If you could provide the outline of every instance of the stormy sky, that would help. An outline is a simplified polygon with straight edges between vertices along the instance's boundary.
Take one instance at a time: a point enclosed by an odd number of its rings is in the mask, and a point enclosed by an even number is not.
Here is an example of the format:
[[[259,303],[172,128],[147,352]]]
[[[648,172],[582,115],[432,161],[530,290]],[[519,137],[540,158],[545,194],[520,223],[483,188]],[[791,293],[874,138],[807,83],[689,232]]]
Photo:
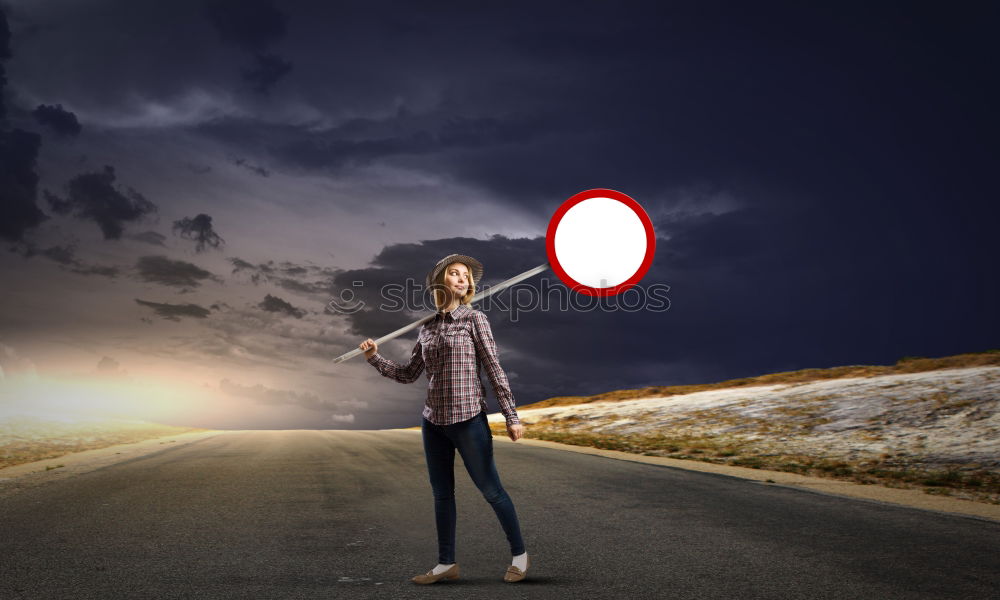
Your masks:
[[[361,359],[333,366],[329,360],[428,313],[384,307],[384,286],[418,282],[440,257],[464,253],[483,261],[487,287],[546,261],[544,237],[549,218],[565,199],[588,188],[615,188],[642,203],[658,235],[655,261],[636,295],[594,308],[573,301],[542,307],[533,298],[570,296],[551,271],[485,305],[517,403],[641,386],[698,383],[802,368],[892,363],[904,356],[936,356],[998,348],[1000,291],[996,274],[998,206],[998,9],[996,3],[726,2],[423,3],[248,0],[0,0],[0,365],[8,408],[85,411],[88,401],[111,413],[182,424],[229,428],[380,428],[418,425],[427,380],[404,386],[383,378]],[[413,333],[383,345],[382,354],[404,361],[416,340]],[[364,303],[356,312],[331,309],[331,300]],[[115,389],[116,402],[102,404],[102,389]],[[667,301],[652,306],[654,285]]]

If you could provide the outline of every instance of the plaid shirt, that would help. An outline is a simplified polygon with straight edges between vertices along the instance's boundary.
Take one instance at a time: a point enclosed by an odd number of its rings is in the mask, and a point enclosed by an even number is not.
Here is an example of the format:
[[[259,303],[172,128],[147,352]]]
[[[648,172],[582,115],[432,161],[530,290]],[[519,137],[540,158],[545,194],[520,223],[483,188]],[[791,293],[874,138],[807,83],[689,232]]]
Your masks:
[[[407,364],[403,366],[376,353],[367,359],[382,375],[402,383],[410,383],[416,380],[425,368],[429,382],[428,394],[422,416],[436,425],[448,425],[475,417],[482,410],[486,410],[485,389],[479,375],[480,366],[484,366],[497,397],[499,405],[508,425],[519,423],[513,398],[507,378],[499,363],[497,349],[486,314],[465,305],[460,305],[448,313],[440,313],[421,327],[415,347]]]

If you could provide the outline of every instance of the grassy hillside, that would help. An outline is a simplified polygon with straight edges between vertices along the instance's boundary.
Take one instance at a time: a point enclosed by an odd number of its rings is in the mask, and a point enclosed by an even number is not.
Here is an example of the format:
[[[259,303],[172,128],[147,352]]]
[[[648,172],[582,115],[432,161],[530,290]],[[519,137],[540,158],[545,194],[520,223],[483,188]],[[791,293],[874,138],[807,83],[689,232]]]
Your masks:
[[[936,358],[906,357],[889,366],[857,365],[776,373],[716,383],[612,391],[592,396],[565,396],[517,407],[529,438],[636,453],[844,479],[860,483],[922,489],[927,492],[1000,505],[1000,350]],[[495,435],[505,435],[503,423],[490,423]]]
[[[672,396],[708,390],[748,386],[806,382],[820,380],[921,372],[943,369],[982,366],[1000,366],[1000,349],[993,349],[982,352],[969,353],[937,358],[907,356],[900,359],[893,365],[853,365],[828,368],[816,368],[774,373],[713,383],[667,386],[653,386],[642,388],[611,391],[589,396],[557,396],[528,405],[518,406],[519,410],[553,406],[582,404],[601,401],[627,400],[640,398]]]

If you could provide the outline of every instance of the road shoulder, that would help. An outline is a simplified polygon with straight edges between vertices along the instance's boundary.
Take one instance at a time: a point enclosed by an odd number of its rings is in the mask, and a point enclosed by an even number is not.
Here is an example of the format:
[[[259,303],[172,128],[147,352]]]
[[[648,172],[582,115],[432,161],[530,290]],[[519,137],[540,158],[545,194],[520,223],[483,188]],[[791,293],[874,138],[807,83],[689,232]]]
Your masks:
[[[973,517],[1000,522],[1000,506],[960,499],[931,495],[917,489],[891,488],[873,484],[868,485],[845,481],[801,475],[793,473],[758,469],[663,457],[640,455],[618,451],[571,445],[548,441],[523,438],[516,443],[595,455],[621,460],[723,475],[757,481],[767,485],[774,485],[826,494],[899,505],[926,510]],[[494,436],[494,440],[503,443],[515,443],[503,436]]]

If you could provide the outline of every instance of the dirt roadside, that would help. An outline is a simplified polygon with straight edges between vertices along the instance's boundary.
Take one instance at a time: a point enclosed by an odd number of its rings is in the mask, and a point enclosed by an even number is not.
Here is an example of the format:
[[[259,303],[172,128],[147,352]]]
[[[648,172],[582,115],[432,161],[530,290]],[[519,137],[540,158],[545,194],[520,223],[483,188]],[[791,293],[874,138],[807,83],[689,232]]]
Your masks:
[[[0,500],[20,491],[53,481],[85,473],[114,464],[143,456],[169,448],[186,445],[199,440],[232,432],[220,430],[208,430],[154,438],[132,443],[118,444],[101,448],[72,453],[58,457],[20,464],[0,469]]]

